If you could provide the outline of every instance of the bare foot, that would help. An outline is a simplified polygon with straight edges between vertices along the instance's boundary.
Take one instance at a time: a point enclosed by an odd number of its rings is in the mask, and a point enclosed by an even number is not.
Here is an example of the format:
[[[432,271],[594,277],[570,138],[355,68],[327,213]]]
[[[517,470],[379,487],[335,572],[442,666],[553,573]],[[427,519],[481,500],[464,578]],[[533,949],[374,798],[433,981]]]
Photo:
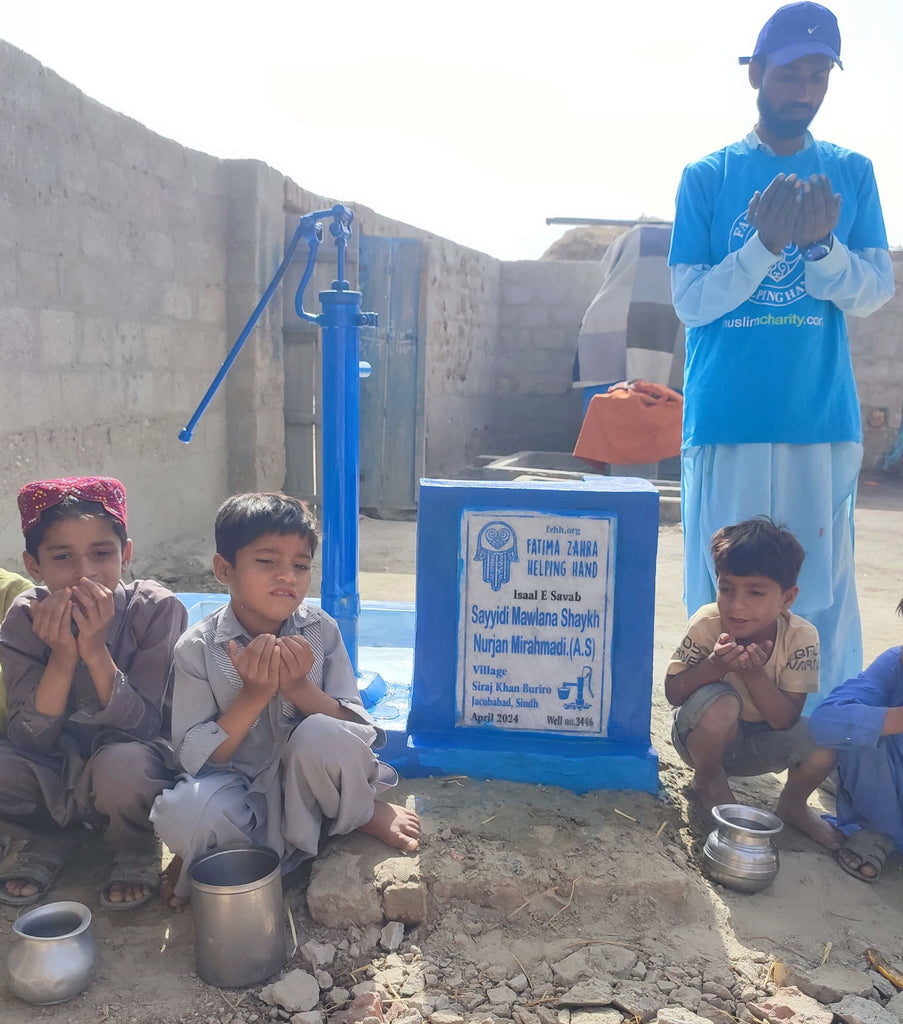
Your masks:
[[[779,799],[776,809],[776,814],[784,823],[793,827],[807,835],[819,844],[830,850],[838,850],[843,843],[844,835],[825,821],[805,804],[794,801],[787,801],[783,796]]]
[[[690,792],[694,798],[705,811],[709,812],[716,806],[723,804],[729,804],[737,802],[726,776],[722,772],[720,776],[702,779],[696,774],[690,788]]]
[[[151,889],[146,885],[121,882],[111,884],[107,891],[107,898],[110,902],[123,904],[136,903],[145,900],[151,893]]]
[[[421,832],[420,822],[416,813],[398,805],[377,800],[374,804],[374,814],[368,822],[359,827],[358,831],[374,836],[389,845],[407,851],[412,851],[418,849]]]
[[[162,902],[167,903],[172,909],[181,910],[188,901],[188,897],[182,897],[176,896],[174,891],[184,861],[179,855],[174,855],[161,875],[160,888],[160,897]]]

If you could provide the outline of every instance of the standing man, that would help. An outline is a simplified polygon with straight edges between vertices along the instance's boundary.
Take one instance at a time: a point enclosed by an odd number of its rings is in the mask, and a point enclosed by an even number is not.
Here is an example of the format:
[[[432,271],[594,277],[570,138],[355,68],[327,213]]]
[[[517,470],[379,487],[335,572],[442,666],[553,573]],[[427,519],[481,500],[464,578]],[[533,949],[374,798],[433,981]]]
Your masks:
[[[844,315],[867,316],[893,296],[893,273],[872,165],[864,156],[813,138],[808,129],[826,94],[833,67],[841,68],[839,30],[833,13],[816,3],[801,2],[781,7],[764,25],[751,58],[740,58],[757,93],[758,122],[746,137],[686,167],[679,187],[670,257],[674,307],[687,328],[682,465],[682,505],[685,551],[685,600],[690,614],[715,598],[715,576],[708,545],[715,530],[763,513],[788,526],[806,549],[796,610],[817,626],[821,639],[821,694],[861,671],[862,643],[853,567],[852,518],[862,454],[860,414]]]

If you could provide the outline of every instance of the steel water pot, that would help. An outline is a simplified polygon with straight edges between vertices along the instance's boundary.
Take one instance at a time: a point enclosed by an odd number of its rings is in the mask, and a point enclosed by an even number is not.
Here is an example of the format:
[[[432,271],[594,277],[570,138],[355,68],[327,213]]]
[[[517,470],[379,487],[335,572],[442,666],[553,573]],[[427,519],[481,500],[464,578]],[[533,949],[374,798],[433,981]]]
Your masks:
[[[97,947],[90,930],[92,915],[87,907],[78,902],[64,901],[41,906],[20,916],[13,925],[13,935],[7,960],[6,971],[9,988],[19,998],[32,1004],[51,1004],[66,1001],[81,992],[93,978],[97,963]]]
[[[769,886],[777,875],[780,867],[779,854],[773,839],[783,828],[783,822],[771,812],[741,804],[726,804],[713,807],[712,814],[718,827],[710,833],[703,848],[703,859],[707,875],[715,881],[740,892],[755,893]]]
[[[280,971],[286,959],[285,920],[282,898],[280,857],[272,849],[251,844],[236,844],[211,851],[197,858],[190,866],[191,902],[195,933],[196,972],[206,983],[220,987],[244,987],[261,981]]]

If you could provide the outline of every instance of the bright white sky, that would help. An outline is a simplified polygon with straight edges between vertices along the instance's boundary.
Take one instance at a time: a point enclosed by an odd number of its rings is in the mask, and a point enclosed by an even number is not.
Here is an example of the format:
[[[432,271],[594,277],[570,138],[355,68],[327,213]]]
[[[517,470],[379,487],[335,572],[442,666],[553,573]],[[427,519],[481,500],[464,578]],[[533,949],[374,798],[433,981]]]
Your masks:
[[[669,218],[682,165],[745,134],[755,121],[755,96],[735,58],[751,53],[759,29],[781,0],[558,0],[548,3],[501,0],[308,0],[243,3],[162,0],[142,5],[116,0],[43,0],[5,6],[0,34],[94,98],[187,146],[222,157],[252,157],[264,160],[306,188],[378,211],[506,259],[535,258],[565,229],[544,224],[547,216],[631,218],[644,214]],[[834,71],[827,99],[813,126],[817,135],[867,154],[874,162],[891,244],[903,245],[903,143],[899,65],[903,33],[901,0],[833,0],[843,39],[844,72]]]

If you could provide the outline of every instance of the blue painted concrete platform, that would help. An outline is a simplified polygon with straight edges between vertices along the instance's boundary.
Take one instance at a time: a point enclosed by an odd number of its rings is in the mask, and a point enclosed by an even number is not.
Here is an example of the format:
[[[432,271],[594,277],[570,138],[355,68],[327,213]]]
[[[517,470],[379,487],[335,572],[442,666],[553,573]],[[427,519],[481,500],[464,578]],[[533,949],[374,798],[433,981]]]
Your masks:
[[[417,620],[407,761],[398,769],[405,775],[459,774],[562,786],[580,793],[602,788],[658,791],[658,757],[650,742],[655,567],[658,538],[658,492],[646,479],[595,477],[577,481],[480,481],[420,480],[417,525]]]
[[[505,749],[505,737],[495,737],[482,730],[475,735],[458,734],[450,743],[448,735],[424,729],[414,737],[408,737],[414,667],[415,603],[363,601],[359,627],[359,664],[362,674],[361,696],[366,708],[387,735],[387,743],[379,752],[381,759],[392,765],[405,777],[452,774],[474,774],[474,766],[489,757],[493,763],[492,776],[530,783],[536,779],[520,752]],[[657,791],[657,753],[645,742],[624,738],[619,742],[600,741],[592,753],[565,737],[537,736],[533,738],[534,757],[545,758],[556,766],[556,784],[580,792],[602,787]],[[227,602],[228,594],[200,593],[177,593],[188,612],[189,626]],[[371,686],[371,673],[376,673],[386,685]],[[320,606],[318,598],[306,598],[308,605]]]
[[[370,714],[387,735],[387,743],[380,751],[380,757],[404,774],[404,765],[408,758],[407,745],[407,724],[410,708],[415,626],[415,608],[414,603],[363,601],[359,627],[359,665],[362,674],[361,697]],[[228,594],[202,593],[177,593],[188,612],[188,623],[192,625],[228,601]],[[306,604],[320,606],[317,598],[306,598]]]

